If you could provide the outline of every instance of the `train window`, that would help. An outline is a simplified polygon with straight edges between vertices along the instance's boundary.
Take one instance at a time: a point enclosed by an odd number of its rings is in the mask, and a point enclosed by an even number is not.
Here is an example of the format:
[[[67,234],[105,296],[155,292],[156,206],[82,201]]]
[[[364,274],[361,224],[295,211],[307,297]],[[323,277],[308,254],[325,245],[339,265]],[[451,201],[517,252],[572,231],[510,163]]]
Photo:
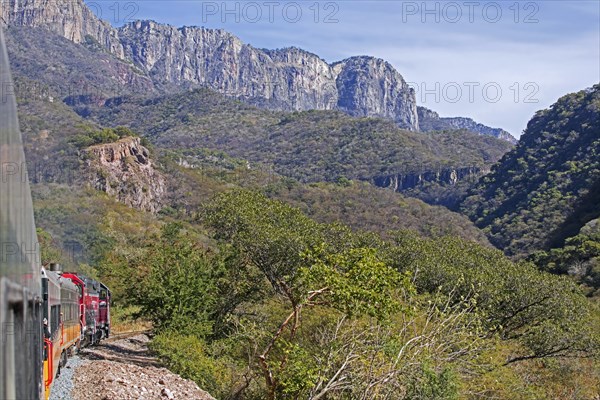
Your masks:
[[[51,314],[50,325],[52,336],[56,333],[59,327],[60,323],[60,315],[61,309],[60,305],[53,305],[55,306],[51,306]]]

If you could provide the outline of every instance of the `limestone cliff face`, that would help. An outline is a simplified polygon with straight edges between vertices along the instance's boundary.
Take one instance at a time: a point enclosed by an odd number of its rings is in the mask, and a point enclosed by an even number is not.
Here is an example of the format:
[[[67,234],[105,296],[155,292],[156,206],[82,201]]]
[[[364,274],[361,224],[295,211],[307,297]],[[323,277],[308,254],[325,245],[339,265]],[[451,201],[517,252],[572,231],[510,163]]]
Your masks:
[[[207,86],[224,94],[267,107],[289,111],[313,109],[331,109],[335,107],[337,100],[335,77],[331,68],[328,64],[316,56],[299,49],[263,51],[242,43],[238,38],[222,30],[183,27],[179,29],[150,21],[138,21],[123,27],[120,32],[127,57],[150,74],[159,83],[193,84]]]
[[[1,12],[2,18],[7,24],[12,25],[32,27],[44,27],[76,43],[84,43],[88,37],[95,40],[103,47],[119,58],[123,58],[123,48],[119,40],[118,31],[107,22],[98,19],[82,0],[3,0]]]
[[[426,131],[450,129],[463,129],[482,135],[488,135],[516,144],[517,142],[516,138],[506,131],[499,128],[493,128],[476,122],[470,118],[458,117],[440,117],[438,113],[424,107],[417,107],[420,128],[422,131]]]
[[[463,168],[446,168],[436,171],[428,171],[421,173],[413,173],[389,175],[377,177],[372,180],[376,186],[391,189],[397,192],[400,192],[414,188],[421,184],[429,182],[437,183],[445,185],[454,185],[461,181],[468,179],[477,179],[485,174],[489,173],[489,169],[476,167],[467,167]]]
[[[104,49],[118,57],[131,61],[158,84],[185,86],[205,86],[230,96],[262,107],[290,111],[338,109],[355,116],[378,116],[393,119],[399,126],[412,130],[419,130],[418,118],[414,91],[410,89],[402,77],[388,62],[370,57],[354,57],[332,65],[315,55],[297,48],[273,50],[260,50],[243,43],[236,37],[222,30],[193,27],[177,28],[152,21],[136,21],[117,29],[96,17],[81,0],[6,0],[7,4],[2,9],[2,17],[11,25],[31,27],[42,26],[77,43],[98,42]]]
[[[410,88],[401,75],[388,63],[383,60],[370,57],[354,57],[335,64],[334,68],[338,75],[336,81],[339,95],[338,108],[354,116],[374,116],[392,119],[400,126],[412,130],[418,130],[419,125],[414,90]]]
[[[88,179],[87,183],[94,188],[105,192],[119,201],[129,206],[155,213],[160,210],[166,191],[165,177],[154,168],[148,150],[140,144],[140,138],[127,137],[113,143],[96,145],[88,148],[84,151],[84,158],[87,165]]]
[[[317,109],[326,110],[337,109],[354,116],[377,116],[392,119],[405,128],[418,131],[418,119],[414,91],[408,87],[402,76],[388,62],[370,57],[354,57],[332,65],[313,54],[297,48],[290,48],[274,50],[260,50],[243,43],[236,37],[224,31],[192,27],[176,28],[151,21],[136,21],[120,29],[120,35],[127,57],[146,70],[154,79],[168,83],[191,83],[207,86],[222,93],[265,107],[289,111]]]

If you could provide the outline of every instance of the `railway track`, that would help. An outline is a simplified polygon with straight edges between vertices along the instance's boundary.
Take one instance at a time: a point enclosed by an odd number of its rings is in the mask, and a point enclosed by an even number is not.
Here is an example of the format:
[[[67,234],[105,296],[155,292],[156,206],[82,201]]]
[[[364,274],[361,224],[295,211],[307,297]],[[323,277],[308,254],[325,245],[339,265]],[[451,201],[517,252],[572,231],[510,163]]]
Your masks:
[[[147,335],[151,333],[152,332],[149,328],[144,330],[140,330],[123,332],[112,334],[111,335],[108,339],[103,339],[101,343],[108,343],[116,341],[122,339],[124,339],[142,334],[146,334]]]

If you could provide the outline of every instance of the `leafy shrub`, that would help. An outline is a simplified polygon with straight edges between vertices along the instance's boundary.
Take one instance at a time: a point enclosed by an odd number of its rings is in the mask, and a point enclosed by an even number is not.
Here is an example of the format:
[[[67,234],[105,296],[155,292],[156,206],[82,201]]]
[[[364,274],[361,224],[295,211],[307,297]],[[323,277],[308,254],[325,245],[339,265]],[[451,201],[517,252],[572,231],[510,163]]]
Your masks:
[[[83,148],[98,144],[111,143],[125,137],[134,137],[139,136],[128,128],[124,127],[117,127],[115,128],[107,128],[99,130],[87,128],[82,132],[69,138],[69,143],[74,146],[80,149]]]
[[[226,398],[234,386],[231,380],[231,375],[227,365],[221,360],[217,360],[209,356],[206,351],[207,347],[204,341],[195,335],[187,335],[177,331],[166,331],[154,337],[149,346],[167,366],[171,370],[185,378],[193,380],[202,388],[218,398]]]

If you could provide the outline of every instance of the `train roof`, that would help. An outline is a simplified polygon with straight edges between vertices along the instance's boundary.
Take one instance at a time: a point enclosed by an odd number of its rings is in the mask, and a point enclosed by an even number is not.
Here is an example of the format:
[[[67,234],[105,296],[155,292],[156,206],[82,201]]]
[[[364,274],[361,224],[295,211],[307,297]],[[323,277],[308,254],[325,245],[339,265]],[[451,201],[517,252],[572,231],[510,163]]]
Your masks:
[[[41,296],[40,263],[40,254],[34,218],[31,195],[24,152],[17,114],[17,109],[13,83],[3,31],[0,26],[0,81],[3,87],[0,105],[0,164],[2,168],[2,176],[0,180],[0,240],[3,245],[0,260],[0,278],[6,279],[21,288],[26,287],[32,296]]]
[[[61,273],[53,271],[48,270],[42,267],[41,271],[41,275],[43,279],[47,279],[52,282],[56,285],[62,287],[60,288],[68,289],[73,291],[77,291],[77,285],[68,278],[67,277],[63,277]]]
[[[88,290],[95,292],[99,292],[101,288],[106,289],[110,294],[110,289],[106,285],[101,282],[87,276],[78,273],[70,272],[66,272],[62,275],[67,275],[67,277],[71,278],[71,277],[75,278],[83,283]]]

